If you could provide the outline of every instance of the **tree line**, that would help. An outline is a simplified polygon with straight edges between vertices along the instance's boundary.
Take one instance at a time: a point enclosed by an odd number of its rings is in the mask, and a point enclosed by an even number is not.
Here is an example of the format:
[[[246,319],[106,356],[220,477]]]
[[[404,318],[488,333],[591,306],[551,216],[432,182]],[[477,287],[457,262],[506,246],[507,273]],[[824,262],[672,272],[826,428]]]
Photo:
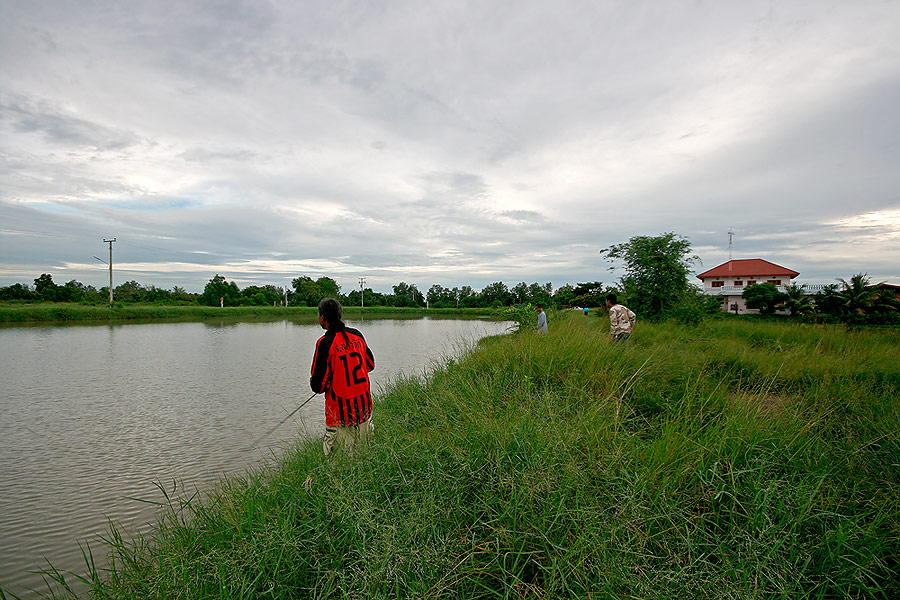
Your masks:
[[[375,306],[425,308],[496,308],[528,303],[552,307],[577,306],[595,307],[603,305],[603,296],[615,288],[605,287],[598,281],[564,285],[554,291],[551,281],[543,284],[521,282],[511,287],[500,281],[491,283],[479,291],[471,286],[447,287],[435,284],[423,293],[416,285],[402,281],[392,286],[390,294],[378,292],[369,287],[343,293],[340,285],[331,277],[313,278],[304,274],[292,280],[289,288],[270,285],[241,287],[217,273],[207,282],[202,293],[191,293],[178,286],[168,289],[142,285],[135,281],[128,281],[113,288],[114,301],[120,303],[189,304],[212,306],[264,306],[269,305],[316,306],[323,297],[335,297],[348,306]],[[108,303],[109,287],[98,288],[73,280],[61,285],[54,282],[51,274],[44,273],[34,280],[34,285],[18,283],[0,289],[0,302],[61,302],[99,304]]]
[[[792,317],[799,317],[808,322],[833,322],[838,321],[862,324],[900,324],[900,298],[895,290],[871,282],[866,273],[858,273],[847,280],[842,278],[814,294],[807,294],[804,285],[792,284],[781,291],[772,283],[762,283],[749,286],[742,294],[748,308],[759,310],[761,314],[773,315],[779,310],[788,311]]]
[[[354,289],[345,293],[333,278],[299,275],[286,287],[252,285],[242,289],[219,274],[210,279],[201,294],[189,293],[178,287],[166,290],[129,281],[114,288],[114,301],[126,303],[153,303],[240,306],[285,304],[295,306],[316,306],[323,297],[335,297],[347,306],[425,307],[440,308],[496,308],[539,304],[546,307],[603,307],[606,294],[613,293],[642,319],[661,320],[672,318],[684,323],[697,323],[708,315],[721,312],[724,297],[704,294],[690,279],[693,263],[700,258],[692,254],[690,240],[671,231],[657,236],[636,236],[600,251],[601,256],[624,271],[616,284],[604,286],[600,281],[564,285],[554,291],[550,282],[543,284],[521,282],[511,287],[498,280],[479,290],[466,286],[448,288],[436,283],[423,293],[416,285],[401,281],[392,287],[390,293]],[[802,286],[789,286],[784,293],[771,283],[756,284],[743,291],[747,306],[770,315],[781,309],[812,322],[840,321],[866,323],[900,323],[900,304],[895,291],[872,285],[864,274],[857,274],[814,295],[807,295]],[[32,286],[17,284],[0,289],[0,301],[104,303],[109,298],[109,288],[96,289],[73,280],[63,285],[55,285],[50,274],[41,274]]]

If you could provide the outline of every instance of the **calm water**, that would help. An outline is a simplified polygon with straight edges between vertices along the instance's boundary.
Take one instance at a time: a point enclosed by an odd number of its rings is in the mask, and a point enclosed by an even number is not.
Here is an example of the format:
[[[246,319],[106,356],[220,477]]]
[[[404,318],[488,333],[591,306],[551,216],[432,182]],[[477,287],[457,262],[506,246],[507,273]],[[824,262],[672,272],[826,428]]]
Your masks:
[[[20,327],[0,328],[0,547],[0,588],[19,594],[33,588],[47,590],[36,571],[51,563],[60,570],[81,572],[84,565],[78,543],[89,542],[98,559],[105,556],[105,548],[95,542],[112,520],[130,532],[147,531],[155,513],[152,505],[140,500],[161,501],[162,494],[155,484],[180,490],[205,489],[224,475],[258,464],[299,435],[318,437],[325,430],[322,403],[317,397],[254,449],[254,442],[311,394],[308,381],[314,345],[323,330],[312,321],[167,323]],[[490,320],[425,319],[346,321],[363,332],[377,359],[372,378],[376,391],[401,374],[422,374],[439,358],[454,354],[484,336],[504,332],[509,324]]]

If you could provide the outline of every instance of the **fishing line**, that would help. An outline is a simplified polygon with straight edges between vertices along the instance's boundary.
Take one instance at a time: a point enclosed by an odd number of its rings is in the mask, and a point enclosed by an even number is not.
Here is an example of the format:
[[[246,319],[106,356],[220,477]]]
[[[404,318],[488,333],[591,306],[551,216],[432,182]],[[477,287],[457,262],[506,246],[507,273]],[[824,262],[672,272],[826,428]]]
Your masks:
[[[251,447],[255,447],[261,440],[265,438],[269,435],[289,419],[315,397],[318,393],[314,393],[290,413],[287,416],[261,436],[254,441],[251,445]]]

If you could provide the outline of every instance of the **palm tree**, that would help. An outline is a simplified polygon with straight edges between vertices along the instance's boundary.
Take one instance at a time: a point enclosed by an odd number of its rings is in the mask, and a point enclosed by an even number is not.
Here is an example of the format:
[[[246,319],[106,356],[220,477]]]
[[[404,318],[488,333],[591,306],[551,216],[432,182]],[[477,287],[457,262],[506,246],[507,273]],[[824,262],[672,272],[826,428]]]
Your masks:
[[[798,285],[795,283],[785,288],[785,294],[784,305],[790,312],[791,316],[795,316],[812,311],[812,298],[804,292],[806,284]]]
[[[870,285],[867,274],[860,273],[851,277],[849,282],[843,279],[838,279],[844,287],[841,291],[844,296],[843,307],[849,315],[862,316],[874,312],[897,311],[896,307],[877,287]]]

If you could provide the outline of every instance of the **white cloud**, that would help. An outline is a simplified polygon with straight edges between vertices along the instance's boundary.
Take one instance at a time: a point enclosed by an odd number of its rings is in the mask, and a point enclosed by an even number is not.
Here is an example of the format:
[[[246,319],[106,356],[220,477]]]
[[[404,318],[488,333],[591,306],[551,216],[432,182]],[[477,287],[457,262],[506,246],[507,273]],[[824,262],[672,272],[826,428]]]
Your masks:
[[[0,285],[29,280],[55,267],[100,286],[104,275],[86,267],[101,238],[115,235],[135,277],[145,284],[199,289],[217,271],[243,282],[267,283],[303,273],[346,277],[352,288],[358,274],[387,289],[402,278],[421,285],[483,285],[492,281],[580,281],[609,277],[596,251],[635,236],[675,231],[691,239],[707,264],[727,259],[727,228],[736,228],[735,257],[764,257],[826,282],[862,270],[898,279],[896,245],[900,152],[896,98],[900,90],[900,43],[895,30],[900,5],[881,2],[727,2],[681,5],[592,2],[318,3],[230,2],[79,3],[47,2],[8,5],[0,28]]]

